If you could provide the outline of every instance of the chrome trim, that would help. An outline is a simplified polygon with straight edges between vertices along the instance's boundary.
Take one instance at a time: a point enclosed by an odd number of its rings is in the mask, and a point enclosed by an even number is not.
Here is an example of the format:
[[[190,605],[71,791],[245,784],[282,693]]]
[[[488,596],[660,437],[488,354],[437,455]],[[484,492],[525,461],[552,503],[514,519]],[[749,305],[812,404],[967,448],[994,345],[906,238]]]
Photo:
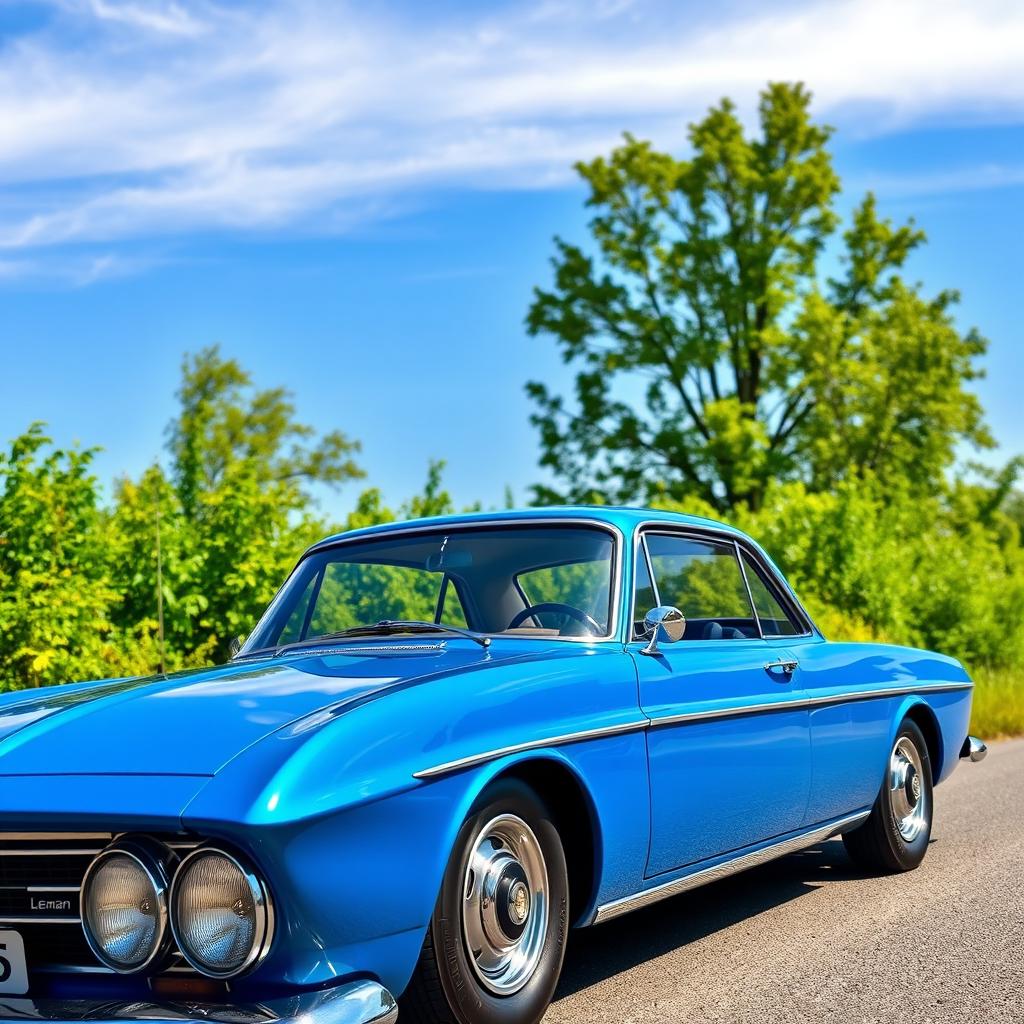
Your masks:
[[[802,639],[822,635],[810,616],[785,579],[767,563],[750,538],[727,529],[713,525],[694,525],[663,520],[653,519],[639,522],[634,525],[634,537],[633,558],[635,564],[637,543],[645,532],[662,533],[669,535],[689,535],[702,540],[713,539],[733,546],[749,556],[754,563],[762,569],[787,601],[791,603],[806,630],[798,634],[783,636],[772,635],[763,639]],[[635,587],[630,597],[630,620],[635,617],[634,603]],[[754,619],[759,621],[754,608]],[[740,559],[741,570],[745,570]]]
[[[743,716],[754,714],[791,711],[898,696],[925,693],[969,690],[973,688],[973,683],[936,683],[915,686],[888,687],[815,697],[792,699],[781,699],[760,704],[731,706],[702,711],[663,716],[651,719],[651,728],[708,720]]]
[[[63,833],[57,832],[0,832],[0,843],[10,841],[46,841],[69,840],[98,839],[108,842],[114,837],[112,832],[91,832],[73,833],[67,832]]]
[[[383,528],[350,536],[343,535],[322,540],[306,549],[267,607],[234,660],[245,661],[247,646],[267,618],[272,615],[299,566],[312,554],[351,544],[399,535],[447,531],[513,527],[552,526],[583,526],[603,530],[613,537],[612,577],[610,591],[610,619],[608,633],[601,637],[542,637],[516,636],[515,640],[540,640],[544,642],[583,643],[607,643],[619,641],[621,610],[625,597],[623,586],[624,575],[625,535],[616,524],[597,518],[562,516],[539,517],[507,517],[446,525],[420,524]],[[504,636],[500,633],[483,633],[498,640]]]
[[[169,886],[168,858],[164,856],[162,844],[147,837],[134,840],[117,840],[95,857],[83,875],[79,908],[79,919],[88,946],[101,964],[118,974],[133,975],[145,971],[165,955],[169,944],[169,920],[167,895]],[[113,856],[125,856],[136,862],[147,876],[157,902],[157,914],[158,930],[152,948],[144,961],[137,965],[126,966],[111,960],[92,934],[85,910],[88,897],[88,887],[95,872],[105,859]]]
[[[81,886],[68,885],[64,886],[28,886],[24,887],[26,892],[62,892],[77,893],[81,891]],[[22,887],[10,887],[19,889]]]
[[[984,741],[970,734],[965,740],[960,752],[960,758],[969,760],[975,763],[982,761],[987,756],[988,750],[987,746]]]
[[[273,902],[268,888],[262,877],[237,857],[217,845],[205,845],[197,848],[182,859],[178,865],[171,883],[169,899],[171,930],[176,944],[184,959],[194,970],[207,977],[222,980],[233,978],[253,970],[263,961],[269,952],[274,936],[275,919]],[[244,961],[238,968],[228,971],[216,972],[193,955],[179,935],[177,905],[178,888],[190,862],[204,855],[218,855],[228,860],[241,872],[250,888],[256,912],[256,926],[252,945]]]
[[[609,736],[679,724],[764,713],[784,712],[879,698],[926,693],[971,690],[974,683],[939,683],[910,686],[883,688],[795,700],[784,699],[753,705],[740,705],[652,718],[554,736],[501,747],[439,764],[413,773],[415,779],[428,779],[481,764],[507,756],[542,748],[562,746]]]
[[[818,826],[790,837],[654,887],[604,904],[597,909],[591,923],[597,924],[723,878],[800,850],[831,837],[864,821],[871,814],[868,809],[822,826]]]
[[[754,621],[758,631],[758,638],[764,641],[765,635],[760,616],[753,598],[752,591],[744,562],[742,550],[738,541],[735,537],[733,543],[734,554],[739,567],[748,601]]]
[[[104,847],[91,848],[42,849],[34,848],[10,849],[0,849],[0,856],[81,856],[85,857],[96,856],[103,852]]]
[[[78,1024],[85,1021],[101,1024],[129,1021],[172,1021],[181,1024],[395,1024],[398,1017],[397,1004],[389,991],[376,982],[365,980],[340,985],[333,988],[270,1000],[257,1004],[210,1004],[188,999],[176,1002],[33,999],[0,996],[0,1020],[46,1021],[55,1024]]]
[[[631,722],[608,726],[525,742],[491,750],[440,764],[414,773],[413,778],[426,779],[482,764],[506,756],[522,752],[554,746],[559,746],[609,736],[646,730],[649,726],[649,720],[644,719]]]

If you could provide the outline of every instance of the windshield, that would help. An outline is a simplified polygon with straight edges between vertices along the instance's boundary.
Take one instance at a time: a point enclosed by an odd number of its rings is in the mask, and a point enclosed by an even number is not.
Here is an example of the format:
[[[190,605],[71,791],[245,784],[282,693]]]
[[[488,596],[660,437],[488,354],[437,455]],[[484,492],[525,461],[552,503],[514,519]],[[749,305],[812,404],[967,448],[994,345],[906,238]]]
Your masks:
[[[613,556],[613,537],[603,528],[570,525],[459,528],[381,536],[342,544],[313,553],[301,562],[240,652],[244,654],[267,648],[312,641],[358,627],[399,620],[456,627],[488,634],[552,637],[603,637],[609,634]]]

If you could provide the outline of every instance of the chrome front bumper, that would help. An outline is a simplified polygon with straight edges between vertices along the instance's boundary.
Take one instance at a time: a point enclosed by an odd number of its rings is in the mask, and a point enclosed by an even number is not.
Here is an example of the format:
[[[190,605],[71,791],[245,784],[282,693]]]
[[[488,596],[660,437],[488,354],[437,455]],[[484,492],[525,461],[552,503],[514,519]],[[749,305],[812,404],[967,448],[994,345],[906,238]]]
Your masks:
[[[385,988],[373,982],[359,981],[326,990],[273,1000],[258,1004],[212,1004],[185,1002],[168,1003],[61,1000],[38,1000],[0,996],[0,1020],[43,1021],[59,1024],[121,1024],[126,1021],[167,1021],[179,1024],[394,1024],[398,1016],[395,1000]]]
[[[980,762],[986,757],[988,750],[987,746],[983,741],[976,737],[969,735],[965,740],[960,753],[960,759],[968,759],[972,762]]]

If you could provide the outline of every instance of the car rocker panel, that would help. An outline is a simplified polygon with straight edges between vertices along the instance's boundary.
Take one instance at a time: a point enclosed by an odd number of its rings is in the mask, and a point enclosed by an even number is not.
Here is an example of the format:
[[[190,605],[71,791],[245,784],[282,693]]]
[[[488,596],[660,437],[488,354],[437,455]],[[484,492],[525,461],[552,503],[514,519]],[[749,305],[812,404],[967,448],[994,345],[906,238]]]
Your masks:
[[[535,1021],[555,990],[569,925],[589,926],[840,834],[855,861],[878,870],[906,870],[921,862],[931,825],[931,791],[963,759],[981,761],[985,744],[967,735],[972,683],[959,662],[940,654],[876,644],[825,641],[767,555],[746,536],[709,520],[645,510],[568,508],[454,517],[378,527],[330,538],[309,549],[233,661],[213,669],[140,679],[101,681],[0,696],[0,1019],[363,1022],[394,1021],[406,1002],[426,1021]]]

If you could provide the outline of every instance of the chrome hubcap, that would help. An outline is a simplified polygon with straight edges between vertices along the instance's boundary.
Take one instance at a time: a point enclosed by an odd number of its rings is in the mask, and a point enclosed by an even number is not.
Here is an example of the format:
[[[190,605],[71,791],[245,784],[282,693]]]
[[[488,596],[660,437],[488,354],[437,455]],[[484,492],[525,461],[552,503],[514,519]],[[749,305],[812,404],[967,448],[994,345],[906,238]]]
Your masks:
[[[913,842],[927,826],[930,812],[929,801],[922,779],[924,770],[921,756],[913,742],[907,737],[901,737],[895,745],[890,760],[889,798],[891,808],[902,838],[907,842]]]
[[[515,815],[507,814],[492,819],[478,834],[466,870],[463,892],[463,933],[469,958],[480,981],[491,991],[500,995],[510,995],[520,990],[534,974],[542,954],[547,932],[548,902],[548,877],[540,844],[529,826]]]

